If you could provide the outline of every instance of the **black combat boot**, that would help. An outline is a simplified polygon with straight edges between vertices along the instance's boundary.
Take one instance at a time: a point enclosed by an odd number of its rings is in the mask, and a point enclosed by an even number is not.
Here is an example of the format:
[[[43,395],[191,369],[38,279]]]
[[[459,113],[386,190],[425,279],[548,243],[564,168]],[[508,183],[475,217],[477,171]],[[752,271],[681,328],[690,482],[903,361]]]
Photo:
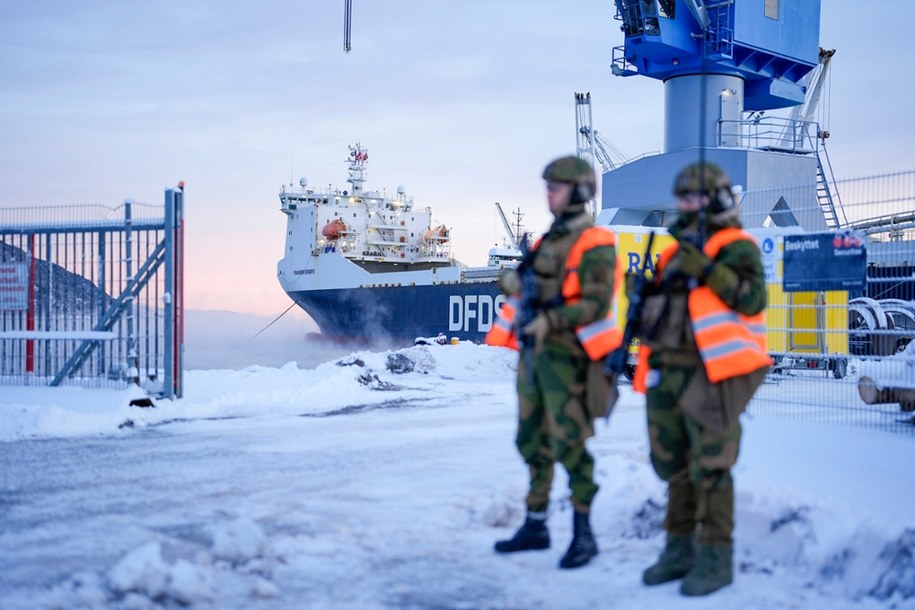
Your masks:
[[[718,543],[701,543],[697,560],[694,566],[682,581],[680,589],[681,594],[687,596],[703,596],[716,591],[732,583],[733,579],[732,557],[733,549],[732,544]]]
[[[647,585],[656,585],[683,578],[693,567],[696,561],[696,543],[694,534],[668,534],[665,547],[656,563],[643,572],[643,583]]]
[[[591,558],[598,554],[598,549],[590,527],[589,518],[589,513],[575,511],[573,517],[573,538],[567,551],[561,560],[559,566],[566,569],[579,567],[583,566],[589,562]]]
[[[685,469],[669,479],[667,512],[663,526],[668,532],[665,547],[656,563],[643,572],[643,583],[647,585],[656,585],[683,578],[692,568],[696,560],[697,548],[695,531],[698,499],[698,492]]]
[[[529,512],[522,526],[511,539],[496,542],[494,546],[495,551],[499,553],[509,553],[528,550],[542,550],[550,547],[549,531],[546,527],[546,514]]]
[[[698,556],[695,565],[684,578],[679,591],[686,596],[700,596],[712,593],[732,583],[733,579],[733,551],[732,536],[734,516],[734,489],[731,483],[703,492],[702,526]]]

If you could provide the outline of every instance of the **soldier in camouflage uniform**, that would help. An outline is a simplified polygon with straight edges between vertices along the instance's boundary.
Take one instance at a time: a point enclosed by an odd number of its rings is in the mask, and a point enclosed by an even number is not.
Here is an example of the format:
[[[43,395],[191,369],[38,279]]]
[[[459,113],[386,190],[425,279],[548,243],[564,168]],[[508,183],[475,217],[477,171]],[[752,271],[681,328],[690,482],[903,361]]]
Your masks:
[[[664,527],[667,531],[666,545],[658,561],[643,573],[643,583],[653,585],[683,578],[680,593],[692,596],[710,593],[732,582],[732,536],[734,512],[734,488],[731,470],[737,460],[741,431],[739,416],[768,371],[769,359],[765,352],[763,311],[766,304],[766,290],[760,253],[754,241],[741,228],[729,180],[721,169],[709,162],[686,167],[676,178],[674,189],[679,217],[669,231],[678,241],[662,254],[657,271],[644,296],[640,358],[634,382],[636,389],[646,393],[651,462],[657,474],[668,483],[668,501]]]
[[[547,182],[549,208],[555,220],[528,257],[536,282],[536,317],[519,331],[534,338],[533,356],[520,358],[517,382],[519,401],[519,422],[516,444],[531,473],[525,523],[512,538],[495,543],[495,551],[501,553],[550,548],[546,519],[555,461],[561,463],[568,472],[573,510],[573,539],[559,566],[570,569],[585,565],[598,551],[589,523],[589,510],[598,488],[593,478],[594,460],[584,444],[594,433],[594,417],[602,415],[609,389],[599,358],[621,342],[620,333],[610,316],[614,283],[623,277],[617,266],[614,234],[609,229],[593,227],[593,219],[585,204],[595,193],[595,176],[590,166],[578,157],[563,157],[548,165],[542,176]],[[507,295],[519,295],[523,280],[513,269],[503,274],[499,284]],[[606,341],[600,348],[589,337],[581,340],[575,331],[601,326],[607,331],[603,336]],[[498,324],[517,335],[517,325],[504,318],[513,308],[503,306]],[[505,345],[506,341],[492,339],[499,330],[496,326],[487,338],[489,344]],[[526,370],[525,360],[531,363],[532,372]]]

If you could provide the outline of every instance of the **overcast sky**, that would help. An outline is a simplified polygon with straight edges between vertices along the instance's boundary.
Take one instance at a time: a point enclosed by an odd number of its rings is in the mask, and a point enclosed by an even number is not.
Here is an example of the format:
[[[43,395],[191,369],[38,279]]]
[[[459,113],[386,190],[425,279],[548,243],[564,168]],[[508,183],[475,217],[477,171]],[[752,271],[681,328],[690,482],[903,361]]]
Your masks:
[[[343,53],[343,0],[181,1],[0,1],[0,206],[96,203],[117,205],[126,198],[159,204],[164,188],[187,181],[187,307],[278,314],[290,303],[275,280],[275,264],[283,249],[285,218],[278,210],[279,186],[306,176],[313,186],[344,185],[347,145],[360,141],[370,150],[368,188],[392,190],[401,185],[453,231],[456,256],[468,264],[484,264],[487,249],[503,235],[493,202],[524,210],[526,229],[540,231],[549,224],[540,172],[549,159],[575,151],[574,92],[591,91],[595,129],[629,157],[662,148],[663,85],[645,78],[618,78],[610,75],[611,47],[623,43],[611,0],[353,1],[352,53]],[[828,144],[835,173],[845,178],[914,168],[915,115],[909,59],[915,49],[908,27],[915,21],[915,3],[904,0],[881,1],[879,13],[862,14],[860,1],[824,0],[820,46],[836,49],[830,89],[820,119],[833,135]]]

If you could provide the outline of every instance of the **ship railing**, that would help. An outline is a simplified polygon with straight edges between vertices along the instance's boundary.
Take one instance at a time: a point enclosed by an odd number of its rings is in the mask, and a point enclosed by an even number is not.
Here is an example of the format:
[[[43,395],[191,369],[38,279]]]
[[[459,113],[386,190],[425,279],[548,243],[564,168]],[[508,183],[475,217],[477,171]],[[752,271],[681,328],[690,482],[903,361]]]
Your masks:
[[[381,230],[400,231],[406,231],[409,229],[405,226],[397,225],[379,224],[373,223],[366,226],[371,229]]]
[[[499,277],[502,271],[500,268],[495,268],[486,267],[482,268],[466,268],[462,270],[462,275],[464,279],[471,280],[482,280],[495,279]]]
[[[366,244],[379,246],[392,247],[403,248],[408,246],[408,242],[399,240],[391,241],[382,238],[380,239],[366,239]]]

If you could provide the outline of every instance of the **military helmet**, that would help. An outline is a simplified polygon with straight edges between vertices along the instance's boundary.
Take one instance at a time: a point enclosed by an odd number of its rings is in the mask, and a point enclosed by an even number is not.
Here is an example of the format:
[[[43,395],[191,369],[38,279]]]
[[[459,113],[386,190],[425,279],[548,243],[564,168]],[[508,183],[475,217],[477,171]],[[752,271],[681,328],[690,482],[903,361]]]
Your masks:
[[[594,171],[588,163],[579,157],[570,155],[554,160],[546,166],[542,176],[546,181],[569,183],[577,187],[573,194],[573,203],[583,203],[593,197],[596,191],[596,179]]]
[[[687,166],[681,170],[674,181],[673,194],[678,197],[684,196],[691,193],[701,193],[709,197],[710,207],[716,212],[733,207],[733,198],[731,182],[725,173],[718,165],[708,162],[699,162]]]

